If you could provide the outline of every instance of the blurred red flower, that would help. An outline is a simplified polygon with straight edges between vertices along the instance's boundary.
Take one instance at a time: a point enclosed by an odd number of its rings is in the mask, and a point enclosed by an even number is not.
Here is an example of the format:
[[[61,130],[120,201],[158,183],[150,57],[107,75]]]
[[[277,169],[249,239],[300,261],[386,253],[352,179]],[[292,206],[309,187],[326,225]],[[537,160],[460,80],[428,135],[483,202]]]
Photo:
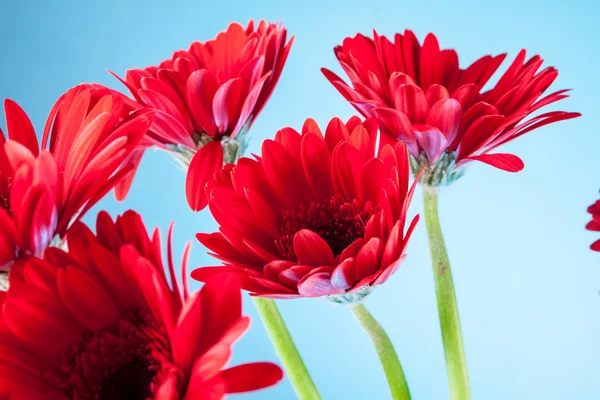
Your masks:
[[[130,155],[150,126],[154,112],[147,110],[139,110],[131,114],[124,112],[121,97],[113,94],[110,90],[98,85],[80,85],[70,90],[59,98],[49,115],[44,131],[40,150],[34,129],[27,115],[14,101],[6,100],[4,104],[7,123],[8,141],[0,130],[0,269],[9,270],[15,257],[22,253],[28,253],[39,257],[55,236],[63,237],[72,222],[80,218],[109,191],[131,172],[132,168],[125,165]]]
[[[1,311],[0,328],[0,397],[37,400],[65,398],[74,399],[222,399],[226,394],[250,391],[272,385],[282,379],[282,370],[272,363],[254,363],[223,369],[231,357],[231,346],[248,328],[250,319],[241,315],[241,298],[239,284],[229,277],[220,277],[210,281],[197,293],[189,296],[185,279],[189,242],[183,254],[182,269],[184,283],[182,288],[178,285],[172,258],[171,241],[172,228],[168,235],[168,278],[162,263],[160,232],[156,229],[150,238],[139,215],[130,211],[113,222],[106,212],[98,216],[96,236],[79,221],[68,233],[69,253],[57,248],[48,249],[43,260],[30,257],[12,278],[9,292],[0,294]]]
[[[354,107],[366,117],[376,117],[389,140],[400,140],[406,143],[416,170],[423,166],[428,166],[422,176],[423,183],[435,186],[453,181],[461,175],[460,167],[471,161],[480,161],[506,171],[517,172],[525,166],[519,157],[511,154],[488,154],[493,149],[543,125],[579,116],[579,113],[552,111],[528,118],[531,114],[552,103],[567,97],[565,89],[541,97],[559,74],[552,66],[537,72],[544,61],[537,55],[527,60],[525,50],[521,51],[493,88],[482,92],[483,88],[507,55],[482,57],[465,69],[460,69],[456,50],[440,49],[436,36],[429,33],[421,46],[412,31],[406,30],[404,35],[397,33],[392,41],[374,31],[374,39],[358,34],[352,38],[346,38],[341,46],[334,47],[335,55],[352,83],[352,88],[329,69],[321,69],[325,76]]]
[[[587,211],[592,215],[592,220],[586,224],[586,229],[593,231],[600,231],[600,200],[597,200],[595,203],[588,207]],[[600,240],[596,240],[590,247],[593,251],[600,251]]]
[[[337,118],[331,120],[324,135],[312,119],[306,121],[300,134],[290,127],[277,132],[275,139],[264,141],[261,159],[241,158],[235,167],[224,169],[211,189],[209,207],[220,228],[218,233],[196,235],[199,239],[225,266],[200,268],[192,272],[193,279],[207,281],[215,274],[226,271],[241,277],[242,288],[260,296],[278,298],[329,296],[332,301],[350,302],[366,295],[373,286],[384,283],[399,267],[409,238],[419,217],[414,219],[405,233],[405,223],[414,185],[409,189],[408,155],[403,144],[383,146],[379,152],[376,148],[377,124],[373,118],[362,123],[358,117],[353,117],[345,124]]]
[[[156,145],[170,149],[176,157],[189,167],[186,182],[187,199],[191,208],[196,211],[206,207],[207,199],[204,191],[191,193],[190,188],[205,184],[221,168],[223,161],[234,162],[243,152],[246,142],[244,136],[270,96],[279,78],[294,38],[286,42],[287,29],[261,20],[256,27],[251,20],[246,28],[237,23],[230,24],[227,30],[218,34],[216,38],[205,43],[193,42],[189,49],[175,52],[171,58],[154,67],[127,70],[124,80],[117,77],[131,92],[138,104],[158,110],[158,114],[145,145]]]

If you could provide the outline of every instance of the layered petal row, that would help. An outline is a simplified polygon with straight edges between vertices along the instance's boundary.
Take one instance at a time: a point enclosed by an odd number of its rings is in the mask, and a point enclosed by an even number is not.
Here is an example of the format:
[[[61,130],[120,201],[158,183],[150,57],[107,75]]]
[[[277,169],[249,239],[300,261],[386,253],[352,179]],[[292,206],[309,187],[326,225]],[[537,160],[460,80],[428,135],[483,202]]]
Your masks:
[[[594,204],[590,205],[587,210],[592,216],[592,220],[587,223],[586,229],[592,231],[600,232],[600,200],[597,200]],[[600,251],[600,239],[591,244],[590,248],[595,251]]]
[[[230,277],[215,278],[194,294],[189,294],[186,281],[186,266],[189,253],[189,242],[182,256],[183,287],[179,285],[172,257],[171,241],[172,229],[168,233],[168,268],[163,267],[160,233],[157,229],[149,237],[139,215],[130,211],[113,221],[106,213],[99,213],[95,235],[80,222],[76,222],[68,234],[69,254],[58,248],[47,249],[43,259],[30,258],[11,275],[11,286],[8,293],[0,295],[0,398],[41,400],[62,398],[77,399],[221,399],[227,394],[254,390],[272,385],[282,379],[282,371],[276,365],[268,363],[246,364],[227,369],[226,365],[231,357],[231,346],[248,328],[250,321],[241,315],[241,299],[239,283]]]
[[[154,112],[146,109],[141,109],[131,113],[125,109],[121,97],[100,85],[79,85],[61,96],[52,109],[46,123],[40,149],[33,126],[24,111],[14,101],[6,100],[5,104],[8,138],[0,131],[0,269],[8,269],[16,256],[22,253],[39,257],[55,236],[63,237],[72,223],[81,217],[108,192],[132,176],[132,166],[129,162],[132,153],[149,128],[154,118]]]
[[[261,157],[240,159],[237,164],[223,169],[209,190],[209,208],[220,227],[218,232],[210,234],[200,233],[196,237],[217,258],[223,262],[223,266],[201,268],[192,272],[192,277],[205,282],[218,273],[227,272],[240,277],[244,289],[263,297],[281,298],[329,296],[334,301],[352,301],[354,293],[359,297],[369,292],[372,287],[383,283],[397,270],[405,253],[406,246],[418,219],[414,218],[406,231],[407,210],[414,190],[414,184],[409,188],[408,155],[404,144],[377,146],[378,127],[373,118],[363,122],[357,116],[344,123],[336,118],[330,121],[323,135],[318,125],[309,118],[300,133],[289,127],[277,132],[275,139],[263,142]]]
[[[559,121],[577,117],[578,113],[553,111],[532,115],[546,106],[567,97],[565,89],[543,95],[558,76],[558,71],[554,67],[541,68],[543,61],[537,54],[527,60],[525,50],[521,51],[492,89],[482,91],[507,55],[483,56],[465,69],[460,69],[456,50],[441,49],[435,35],[429,33],[421,45],[411,30],[394,36],[393,41],[374,32],[372,38],[359,34],[344,40],[342,45],[335,47],[334,52],[352,86],[330,70],[322,68],[324,75],[349,102],[365,117],[376,117],[390,140],[400,140],[405,143],[417,166],[442,167],[441,178],[423,174],[430,180],[427,184],[436,185],[459,175],[452,172],[470,161],[479,161],[510,172],[517,172],[525,166],[519,157],[511,154],[489,154],[495,148],[539,127]]]
[[[287,30],[279,25],[260,21],[257,26],[251,20],[247,27],[232,22],[225,32],[219,33],[215,39],[204,42],[193,42],[188,50],[178,50],[171,58],[154,67],[127,70],[125,79],[120,79],[127,87],[139,105],[157,110],[157,117],[152,127],[147,145],[156,145],[170,149],[189,166],[187,185],[204,183],[223,166],[211,161],[225,159],[229,162],[234,162],[242,151],[245,143],[241,137],[249,129],[269,98],[279,78],[294,39],[287,41]],[[207,197],[192,198],[188,197],[189,206],[195,210],[205,208]],[[211,140],[220,143],[201,152],[196,151]]]

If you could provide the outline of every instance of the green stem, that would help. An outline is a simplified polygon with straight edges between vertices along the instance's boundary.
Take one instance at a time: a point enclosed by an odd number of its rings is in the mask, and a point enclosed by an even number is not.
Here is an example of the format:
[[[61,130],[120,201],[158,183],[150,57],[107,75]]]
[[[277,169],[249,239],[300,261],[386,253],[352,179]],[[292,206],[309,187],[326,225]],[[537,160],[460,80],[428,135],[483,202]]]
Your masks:
[[[273,300],[257,297],[253,297],[254,302],[273,345],[286,371],[287,376],[291,382],[299,399],[302,400],[320,400],[321,398],[314,383],[311,378],[294,343],[276,304]]]
[[[438,196],[434,189],[424,187],[423,193],[424,201],[424,212],[432,262],[439,318],[445,354],[451,400],[470,400],[470,393],[466,359],[464,350],[459,315],[453,281],[448,257],[439,221],[438,210]]]
[[[388,336],[381,326],[361,303],[351,306],[351,309],[356,318],[363,328],[371,340],[376,350],[388,382],[393,400],[410,400],[411,398],[405,376],[400,361]]]

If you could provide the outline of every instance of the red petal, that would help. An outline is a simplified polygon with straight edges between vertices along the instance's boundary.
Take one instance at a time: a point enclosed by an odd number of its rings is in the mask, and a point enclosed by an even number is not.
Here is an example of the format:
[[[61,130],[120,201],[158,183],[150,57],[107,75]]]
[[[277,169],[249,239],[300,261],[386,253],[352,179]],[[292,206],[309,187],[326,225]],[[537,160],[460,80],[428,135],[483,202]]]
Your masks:
[[[36,157],[39,152],[39,147],[35,131],[27,115],[17,103],[9,99],[5,99],[4,104],[8,136],[12,140],[14,140],[28,148]]]
[[[314,232],[307,229],[302,229],[295,234],[293,239],[294,251],[298,260],[299,264],[307,265],[316,267],[323,266],[334,266],[334,256],[332,251],[324,239]]]
[[[213,178],[214,174],[222,168],[223,164],[223,153],[220,141],[211,141],[201,147],[199,151],[194,156],[189,166],[186,178],[186,196],[188,204],[193,211],[199,211],[206,207],[208,203],[208,196],[206,192],[206,184]]]
[[[433,105],[427,118],[427,124],[438,128],[444,135],[448,144],[452,143],[458,132],[462,114],[461,104],[457,100],[451,99],[447,99],[445,100],[441,100]]]
[[[240,114],[241,108],[240,96],[242,88],[242,81],[239,77],[228,81],[221,85],[214,95],[212,108],[215,122],[218,132],[223,133],[233,130],[236,122],[235,118]]]
[[[498,153],[494,154],[484,154],[467,157],[466,160],[474,160],[482,162],[490,165],[505,171],[512,172],[518,172],[524,169],[524,164],[522,160],[518,157],[512,154]]]
[[[275,364],[263,362],[258,362],[237,366],[226,370],[221,373],[221,378],[226,382],[226,393],[239,393],[257,390],[274,385],[283,379],[283,371]]]
[[[110,296],[97,282],[84,272],[74,267],[68,267],[64,270],[59,270],[57,280],[58,288],[61,298],[68,309],[84,324],[90,329],[94,331],[105,330],[112,328],[115,323],[119,320],[120,316],[119,311],[116,307]]]
[[[317,136],[317,134],[309,133],[304,135],[301,146],[302,158],[302,163],[308,183],[317,202],[321,202],[333,196],[334,192],[331,170],[331,156],[326,144],[322,137]]]

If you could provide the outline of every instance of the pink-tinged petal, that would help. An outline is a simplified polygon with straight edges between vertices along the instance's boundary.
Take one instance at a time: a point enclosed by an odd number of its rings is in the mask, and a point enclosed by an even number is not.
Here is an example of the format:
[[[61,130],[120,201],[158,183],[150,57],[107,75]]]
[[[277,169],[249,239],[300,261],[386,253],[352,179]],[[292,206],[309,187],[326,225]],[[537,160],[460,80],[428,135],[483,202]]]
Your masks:
[[[456,99],[447,99],[445,100],[441,100],[433,105],[427,118],[427,124],[437,128],[443,133],[448,144],[453,142],[458,132],[462,114],[461,104]]]
[[[347,258],[343,261],[336,267],[331,275],[331,284],[333,288],[338,289],[346,290],[352,287],[356,284],[357,280],[357,272],[355,266],[355,258]]]
[[[331,156],[326,144],[322,137],[320,137],[313,133],[306,133],[303,138],[301,147],[302,157],[302,163],[305,175],[312,191],[314,197],[317,202],[322,202],[334,195],[334,191],[331,170]]]
[[[242,87],[242,81],[239,77],[228,81],[219,87],[214,96],[212,108],[215,122],[218,132],[224,133],[233,130],[235,119],[239,114],[241,110],[240,98]]]
[[[279,281],[286,286],[294,289],[292,290],[297,290],[297,286],[299,281],[312,271],[315,270],[313,266],[300,265],[296,265],[283,270],[279,275]]]
[[[590,249],[594,251],[599,251],[600,253],[600,240],[598,240],[590,245]]]
[[[5,99],[4,104],[7,128],[9,139],[14,140],[24,146],[35,156],[37,156],[39,152],[39,147],[35,131],[27,115],[17,103],[9,99]]]
[[[509,172],[518,172],[524,169],[524,164],[522,160],[518,157],[512,154],[497,153],[495,154],[482,154],[468,157],[464,160],[472,160],[479,161],[485,163],[502,170]]]
[[[420,146],[426,154],[430,165],[434,165],[442,154],[445,152],[448,143],[443,133],[437,128],[427,125],[414,125],[413,127],[415,136]]]
[[[311,298],[316,298],[336,294],[341,294],[345,292],[345,289],[334,288],[331,283],[331,271],[323,271],[312,273],[301,280],[298,285],[298,292],[303,296]]]
[[[397,110],[389,108],[376,108],[374,111],[383,129],[390,133],[395,138],[404,142],[412,155],[417,158],[420,152],[411,122],[405,114]]]
[[[188,204],[193,211],[201,211],[208,203],[208,195],[206,192],[206,184],[213,178],[214,174],[222,168],[223,164],[223,151],[220,141],[211,141],[200,148],[200,149],[194,156],[189,167],[186,178],[186,196]]]
[[[186,103],[190,110],[193,124],[197,132],[207,133],[208,135],[213,136],[217,130],[213,114],[213,99],[218,88],[218,84],[216,79],[213,74],[206,70],[200,70],[192,73],[187,80],[186,89]]]
[[[314,232],[307,229],[303,229],[294,234],[293,244],[295,253],[299,264],[307,265],[316,267],[321,266],[333,266],[335,261],[333,253],[331,249],[324,239]]]
[[[237,366],[226,370],[221,373],[221,378],[226,382],[226,393],[240,393],[252,391],[268,387],[274,385],[283,379],[283,372],[280,367],[274,364],[265,362],[256,362]]]

